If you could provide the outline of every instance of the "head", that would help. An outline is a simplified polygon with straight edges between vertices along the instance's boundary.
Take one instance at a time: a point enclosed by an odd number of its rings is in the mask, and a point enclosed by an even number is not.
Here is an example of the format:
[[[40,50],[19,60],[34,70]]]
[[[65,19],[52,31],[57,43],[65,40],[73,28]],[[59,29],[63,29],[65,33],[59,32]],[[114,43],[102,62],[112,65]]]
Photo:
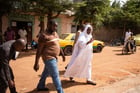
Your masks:
[[[58,23],[56,21],[52,20],[48,22],[48,31],[55,32],[53,31],[57,31],[57,29]]]
[[[23,27],[23,30],[25,30],[25,27]]]
[[[84,31],[87,35],[92,34],[92,30],[93,30],[92,26],[88,24],[87,26],[86,24]]]
[[[23,48],[24,50],[24,48],[26,45],[26,41],[23,39],[19,39],[17,40],[13,43],[13,47],[14,47],[16,51],[21,51]]]
[[[92,31],[93,30],[89,27],[88,26],[87,33],[88,34],[90,34]]]
[[[133,35],[133,33],[131,33],[131,38]]]
[[[82,32],[85,28],[85,25],[83,24],[79,26],[81,27],[78,29],[81,29]]]
[[[10,27],[7,27],[7,31],[10,31]]]
[[[128,29],[128,32],[131,32],[131,29]]]

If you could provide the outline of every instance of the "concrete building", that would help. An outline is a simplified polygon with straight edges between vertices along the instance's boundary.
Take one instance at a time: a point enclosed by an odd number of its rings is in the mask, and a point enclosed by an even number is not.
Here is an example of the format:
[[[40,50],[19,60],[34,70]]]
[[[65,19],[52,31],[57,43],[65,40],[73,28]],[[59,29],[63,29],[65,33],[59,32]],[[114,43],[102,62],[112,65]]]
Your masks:
[[[7,27],[12,27],[12,28],[15,32],[17,36],[19,34],[17,34],[19,29],[25,27],[25,30],[26,28],[28,34],[27,38],[29,43],[33,40],[37,40],[37,37],[36,37],[40,30],[39,24],[40,24],[39,18],[38,16],[34,16],[25,14],[14,14],[14,13],[8,16],[3,16],[2,21],[2,31],[3,35],[5,31],[6,31]],[[74,32],[75,28],[73,21],[73,17],[70,17],[72,16],[68,14],[70,13],[65,13],[67,14],[61,14],[58,18],[54,19],[58,22],[58,34],[61,35],[63,33]],[[46,17],[44,21],[45,23],[45,27],[46,29],[47,19]]]

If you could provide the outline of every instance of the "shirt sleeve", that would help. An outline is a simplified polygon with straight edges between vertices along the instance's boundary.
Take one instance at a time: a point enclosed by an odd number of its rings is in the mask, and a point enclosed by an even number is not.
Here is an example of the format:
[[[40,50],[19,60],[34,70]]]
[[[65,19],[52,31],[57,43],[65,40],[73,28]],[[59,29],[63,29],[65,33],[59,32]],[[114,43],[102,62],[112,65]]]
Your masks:
[[[2,68],[4,73],[4,76],[6,79],[8,81],[12,79],[11,75],[11,71],[9,63],[10,60],[13,55],[13,51],[12,50],[10,55],[9,47],[7,46],[2,46],[5,48],[1,50],[1,56],[0,54]],[[8,43],[8,45],[9,45],[9,44]]]
[[[3,59],[5,60],[2,60],[2,65],[6,79],[7,81],[10,80],[11,80],[11,74],[10,70],[9,61],[7,59]]]

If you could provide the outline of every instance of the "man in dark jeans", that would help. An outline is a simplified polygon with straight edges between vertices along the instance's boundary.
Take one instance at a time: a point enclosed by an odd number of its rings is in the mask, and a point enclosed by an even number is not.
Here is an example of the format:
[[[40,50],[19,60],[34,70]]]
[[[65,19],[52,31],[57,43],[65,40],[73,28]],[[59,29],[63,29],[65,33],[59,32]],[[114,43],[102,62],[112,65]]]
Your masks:
[[[15,60],[17,57],[17,51],[21,51],[23,48],[24,50],[24,48],[26,44],[25,40],[21,39],[17,39],[19,40],[11,40],[6,42],[1,45],[0,46],[0,93],[6,93],[6,91],[9,85],[10,93],[17,93],[15,85],[13,72],[9,64],[10,60],[13,59]]]
[[[57,56],[59,56],[60,52],[60,50],[62,55],[63,61],[65,61],[65,57],[62,50],[61,49],[59,43],[59,37],[56,31],[57,31],[57,23],[55,21],[51,20],[50,22],[49,20],[49,25],[47,29],[47,30],[40,34],[39,38],[38,43],[37,51],[34,65],[34,70],[37,71],[38,71],[39,67],[39,60],[41,56],[43,60],[45,66],[38,84],[37,87],[37,91],[48,91],[49,89],[45,87],[45,83],[46,79],[49,75],[51,76],[54,84],[57,91],[57,93],[64,93],[62,87],[61,82],[59,77],[59,73],[57,65]]]

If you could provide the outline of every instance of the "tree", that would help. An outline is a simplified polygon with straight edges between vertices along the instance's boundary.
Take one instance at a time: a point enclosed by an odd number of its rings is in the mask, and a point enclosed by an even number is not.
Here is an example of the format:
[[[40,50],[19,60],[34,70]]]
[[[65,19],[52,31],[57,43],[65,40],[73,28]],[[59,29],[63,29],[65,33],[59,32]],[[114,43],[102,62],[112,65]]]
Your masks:
[[[140,1],[138,0],[129,0],[125,3],[124,4],[122,7],[120,1],[114,1],[111,6],[111,9],[108,15],[110,15],[110,17],[105,21],[106,23],[106,25],[110,25],[112,28],[116,28],[123,29],[123,33],[124,32],[128,29],[138,30],[140,27],[140,14],[139,16],[140,12],[140,8],[139,4],[140,6]]]
[[[0,0],[0,32],[2,32],[2,18],[4,15],[8,15],[13,9],[14,8],[13,3],[15,0],[11,0],[13,1],[9,0],[5,1],[6,0]]]
[[[104,16],[106,15],[110,2],[109,0],[84,0],[83,2],[77,3],[75,10],[75,16],[74,14],[75,18],[75,22],[79,23],[80,25],[82,21],[86,20],[93,24],[95,28],[97,28],[102,25],[102,24],[104,20]]]
[[[119,21],[123,19],[122,17],[124,14],[123,9],[122,11],[120,1],[117,1],[115,0],[110,7],[109,11],[108,9],[108,15],[107,13],[108,17],[107,15],[106,18],[104,22],[106,26],[108,26],[112,28],[121,28],[122,27],[122,23]]]
[[[43,32],[44,30],[44,18],[47,17],[47,22],[52,19],[56,18],[61,14],[59,13],[65,12],[66,9],[71,9],[71,7],[72,3],[70,2],[68,1],[70,0],[19,0],[22,2],[23,6],[22,7],[24,8],[20,8],[23,10],[21,11],[27,13],[31,13],[31,12],[40,17],[40,26],[42,30]],[[48,23],[47,26],[49,25]]]
[[[130,0],[126,2],[126,3],[122,8],[124,12],[124,19],[125,17],[124,21],[125,19],[126,28],[130,28],[131,29],[136,30],[140,29],[140,0]]]

